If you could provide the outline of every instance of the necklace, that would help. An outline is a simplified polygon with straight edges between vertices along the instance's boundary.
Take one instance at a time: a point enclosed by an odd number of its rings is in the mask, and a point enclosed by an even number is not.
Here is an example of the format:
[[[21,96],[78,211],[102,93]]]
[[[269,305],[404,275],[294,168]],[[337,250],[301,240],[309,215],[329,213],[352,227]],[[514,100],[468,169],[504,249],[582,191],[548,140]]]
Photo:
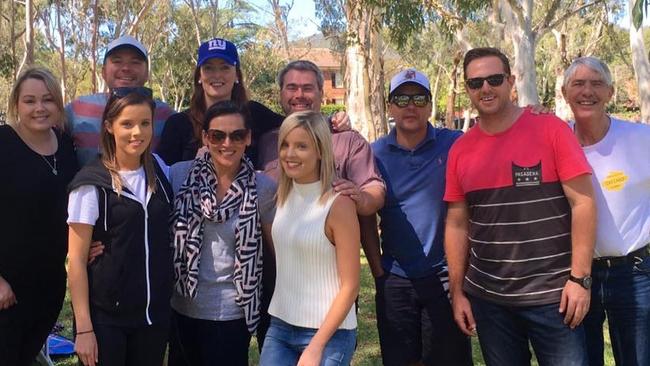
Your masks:
[[[52,172],[55,176],[58,175],[57,167],[57,163],[56,156],[54,155],[52,155],[53,159],[53,165],[51,164],[50,163],[44,155],[41,155],[39,154],[41,157],[45,162],[52,170],[51,170]]]

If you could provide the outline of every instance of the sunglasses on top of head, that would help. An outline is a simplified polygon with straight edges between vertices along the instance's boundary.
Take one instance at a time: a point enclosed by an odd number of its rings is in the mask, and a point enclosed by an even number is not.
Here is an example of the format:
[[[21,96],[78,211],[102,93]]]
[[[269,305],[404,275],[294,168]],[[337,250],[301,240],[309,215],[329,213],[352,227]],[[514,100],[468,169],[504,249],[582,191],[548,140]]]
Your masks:
[[[397,94],[391,97],[391,102],[401,108],[406,108],[411,101],[417,107],[424,107],[429,103],[430,99],[429,95],[425,94],[406,95],[404,94]]]
[[[242,143],[246,140],[248,133],[248,129],[238,129],[231,132],[226,132],[216,129],[209,129],[206,133],[208,141],[212,144],[220,144],[224,142],[228,138],[233,143]]]
[[[145,87],[119,87],[111,89],[111,96],[118,98],[123,98],[132,93],[134,93],[148,98],[152,98],[153,94],[152,89]]]
[[[493,74],[495,75],[490,75],[486,77],[479,77],[467,79],[465,81],[466,86],[470,89],[475,89],[473,90],[479,89],[483,87],[485,81],[487,81],[490,86],[495,87],[502,85],[505,79],[509,75],[503,74]]]

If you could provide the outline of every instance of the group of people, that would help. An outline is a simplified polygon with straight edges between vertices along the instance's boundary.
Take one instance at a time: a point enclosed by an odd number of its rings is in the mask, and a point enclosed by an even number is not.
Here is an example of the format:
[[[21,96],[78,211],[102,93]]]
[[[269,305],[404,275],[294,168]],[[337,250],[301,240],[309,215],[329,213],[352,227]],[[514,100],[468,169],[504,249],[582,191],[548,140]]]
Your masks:
[[[609,117],[605,108],[614,91],[608,66],[594,57],[577,58],[566,71],[562,91],[576,119],[568,124],[551,114],[516,106],[510,98],[514,80],[507,57],[496,48],[475,48],[466,53],[463,65],[467,95],[478,113],[478,123],[466,133],[433,127],[428,121],[432,108],[430,81],[416,69],[401,70],[389,83],[388,107],[396,127],[371,145],[349,125],[347,114],[321,115],[324,77],[316,65],[306,60],[292,61],[278,74],[282,115],[248,98],[236,45],[218,37],[199,46],[189,109],[176,114],[145,87],[150,62],[145,46],[125,35],[108,44],[101,73],[110,92],[80,97],[64,108],[60,88],[49,70],[33,68],[21,73],[11,92],[8,126],[0,126],[0,169],[8,173],[0,182],[0,230],[6,234],[0,245],[0,364],[30,365],[61,310],[66,287],[65,257],[74,317],[75,349],[83,365],[161,365],[167,353],[168,365],[247,365],[250,337],[257,336],[261,365],[348,365],[355,351],[361,243],[376,283],[376,311],[382,360],[385,365],[472,365],[470,336],[477,335],[487,365],[530,365],[531,345],[540,365],[603,365],[603,321],[607,317],[616,365],[650,365],[650,127]]]

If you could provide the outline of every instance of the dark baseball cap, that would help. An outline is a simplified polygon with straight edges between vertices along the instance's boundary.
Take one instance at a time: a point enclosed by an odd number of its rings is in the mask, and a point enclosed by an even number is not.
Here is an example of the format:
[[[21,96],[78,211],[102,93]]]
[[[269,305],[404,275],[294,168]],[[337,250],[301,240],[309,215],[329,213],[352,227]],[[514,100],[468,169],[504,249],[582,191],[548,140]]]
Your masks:
[[[235,66],[239,65],[239,59],[236,46],[231,42],[227,40],[219,38],[214,38],[201,44],[198,50],[198,56],[197,67],[201,66],[208,60],[214,58],[218,58],[223,60],[229,64]]]

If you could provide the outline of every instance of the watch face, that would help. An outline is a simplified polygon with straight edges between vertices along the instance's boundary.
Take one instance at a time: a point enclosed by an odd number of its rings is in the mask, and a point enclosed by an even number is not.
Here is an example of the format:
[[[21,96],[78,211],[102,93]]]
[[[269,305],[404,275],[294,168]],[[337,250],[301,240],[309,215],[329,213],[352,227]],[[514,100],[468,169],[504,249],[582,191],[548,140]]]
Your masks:
[[[587,289],[589,289],[591,287],[592,283],[592,277],[588,276],[583,279],[583,287]]]

